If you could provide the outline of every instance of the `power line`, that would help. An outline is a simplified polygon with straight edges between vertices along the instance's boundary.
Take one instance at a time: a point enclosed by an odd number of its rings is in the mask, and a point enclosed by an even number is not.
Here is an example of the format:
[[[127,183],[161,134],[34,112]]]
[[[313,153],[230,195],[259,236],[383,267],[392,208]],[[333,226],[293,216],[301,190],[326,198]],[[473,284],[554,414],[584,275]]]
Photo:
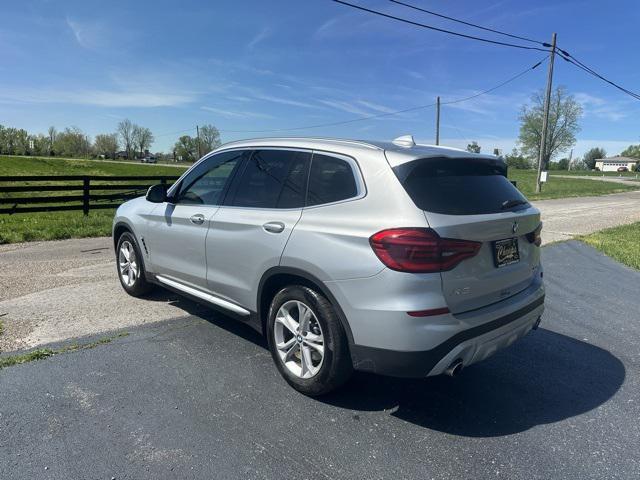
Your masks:
[[[224,130],[219,133],[272,133],[313,129],[317,128],[338,126],[379,118],[397,115],[433,107],[437,103],[429,103],[431,104],[422,105],[405,109],[366,116],[348,120],[320,124],[289,128],[284,128],[264,130]],[[516,74],[504,81],[488,89],[464,98],[441,102],[442,106],[464,102],[492,92],[512,82],[541,65],[548,57],[545,57],[534,65]]]
[[[516,44],[489,39],[475,36],[440,28],[406,19],[354,4],[341,0],[331,0],[334,2],[376,15],[391,19],[416,26],[464,38],[483,42],[497,45],[528,50],[548,51],[543,48]]]
[[[544,42],[526,37],[508,33],[482,26],[469,22],[458,19],[422,8],[397,0],[388,0],[391,2],[400,5],[441,18],[476,28],[486,31],[529,42],[547,47],[551,46]]]
[[[614,82],[608,79],[583,63],[576,58],[568,52],[557,47],[558,55],[564,60],[570,63],[593,76],[598,78],[636,99],[636,100],[640,100],[640,94],[634,92],[625,88]]]

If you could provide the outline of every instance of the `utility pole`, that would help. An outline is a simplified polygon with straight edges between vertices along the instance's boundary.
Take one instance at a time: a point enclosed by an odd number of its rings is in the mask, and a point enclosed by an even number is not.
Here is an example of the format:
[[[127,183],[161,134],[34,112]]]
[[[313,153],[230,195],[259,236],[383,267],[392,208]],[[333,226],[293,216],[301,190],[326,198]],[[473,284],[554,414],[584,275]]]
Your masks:
[[[201,145],[199,131],[199,125],[196,126],[197,134],[197,141],[198,155],[198,159],[201,158]]]
[[[546,151],[546,146],[549,112],[552,87],[554,61],[556,46],[556,33],[552,33],[552,37],[550,57],[548,72],[545,101],[544,105],[543,122],[539,155],[536,182],[536,193],[540,193],[541,189],[541,185],[540,178]]]
[[[571,168],[571,165],[573,153],[573,149],[571,149],[568,163],[568,169],[570,172]]]
[[[436,130],[435,145],[439,145],[440,133],[440,98],[438,95],[436,105]]]

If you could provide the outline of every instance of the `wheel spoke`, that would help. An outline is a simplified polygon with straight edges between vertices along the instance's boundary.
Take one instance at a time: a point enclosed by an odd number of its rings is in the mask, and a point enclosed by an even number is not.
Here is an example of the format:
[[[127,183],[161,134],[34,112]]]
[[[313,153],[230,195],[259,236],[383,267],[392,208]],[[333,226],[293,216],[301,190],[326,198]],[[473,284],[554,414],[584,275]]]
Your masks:
[[[292,347],[287,351],[283,359],[285,363],[291,360],[294,355],[299,348],[299,344],[295,341]]]
[[[128,248],[128,244],[125,243],[122,247],[121,250],[121,252],[127,261],[130,261],[130,253]]]
[[[311,350],[307,346],[303,345],[301,347],[301,361],[302,371],[301,376],[304,377],[308,375],[310,376],[314,373],[313,370],[314,369],[311,354]]]
[[[298,311],[298,319],[300,327],[300,332],[305,332],[308,330],[309,320],[311,316],[311,310],[304,304],[300,302],[296,302],[297,307]]]
[[[286,342],[278,343],[276,346],[278,350],[285,351],[289,352],[288,351],[291,347],[293,345],[296,343],[296,339],[297,338],[293,337]]]
[[[309,334],[305,339],[305,344],[317,351],[320,355],[324,355],[324,346],[322,338],[318,336],[311,334]],[[309,337],[312,335],[317,338],[313,339]]]
[[[275,320],[280,323],[288,330],[294,335],[297,335],[298,331],[299,325],[293,318],[287,310],[283,315],[279,315]]]

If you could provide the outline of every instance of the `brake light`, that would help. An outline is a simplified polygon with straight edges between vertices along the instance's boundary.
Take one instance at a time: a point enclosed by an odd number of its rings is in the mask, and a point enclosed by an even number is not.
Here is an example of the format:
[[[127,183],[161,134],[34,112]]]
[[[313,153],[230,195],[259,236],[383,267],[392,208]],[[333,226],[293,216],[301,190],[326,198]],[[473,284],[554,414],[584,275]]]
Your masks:
[[[542,223],[540,223],[538,227],[532,232],[528,233],[526,236],[529,242],[539,247],[541,244],[542,239],[541,238]]]
[[[445,238],[441,238],[434,230],[422,228],[395,228],[381,231],[370,237],[370,244],[373,250],[380,260],[389,268],[398,271],[414,273],[430,273],[451,270],[463,260],[475,256],[481,247],[481,242]]]

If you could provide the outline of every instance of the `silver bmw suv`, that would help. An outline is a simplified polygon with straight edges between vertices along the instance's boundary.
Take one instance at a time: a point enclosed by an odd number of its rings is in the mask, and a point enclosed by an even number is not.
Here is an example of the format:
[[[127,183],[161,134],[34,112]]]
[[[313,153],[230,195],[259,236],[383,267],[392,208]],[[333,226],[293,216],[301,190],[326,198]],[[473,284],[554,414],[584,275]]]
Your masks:
[[[115,214],[113,233],[119,279],[127,293],[141,297],[157,284],[219,309],[265,334],[275,364],[290,386],[308,395],[325,394],[347,381],[354,369],[404,377],[426,377],[445,373],[453,375],[516,341],[538,325],[544,306],[543,272],[540,262],[540,214],[506,178],[506,164],[497,157],[440,147],[417,145],[409,135],[386,143],[317,138],[269,138],[228,143],[199,160],[168,190],[162,184],[150,188],[146,196],[124,203]]]

